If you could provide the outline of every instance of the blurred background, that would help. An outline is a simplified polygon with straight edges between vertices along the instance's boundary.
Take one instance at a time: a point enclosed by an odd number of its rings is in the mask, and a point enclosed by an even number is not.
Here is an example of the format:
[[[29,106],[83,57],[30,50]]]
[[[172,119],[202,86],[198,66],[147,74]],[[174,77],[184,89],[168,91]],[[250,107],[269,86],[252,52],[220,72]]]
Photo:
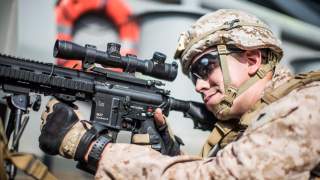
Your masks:
[[[185,30],[198,18],[204,14],[220,8],[229,8],[245,10],[258,16],[270,25],[272,29],[282,41],[285,54],[281,63],[287,66],[295,73],[303,72],[320,69],[320,2],[313,0],[306,1],[298,0],[271,0],[267,1],[249,0],[118,0],[46,0],[0,0],[0,52],[17,56],[45,62],[57,63],[52,54],[54,42],[58,38],[73,41],[82,45],[89,44],[96,45],[99,50],[106,50],[107,42],[116,42],[122,44],[122,53],[134,53],[143,59],[149,59],[156,50],[167,55],[167,62],[171,63],[180,33]],[[75,162],[57,157],[45,156],[38,147],[38,142],[41,108],[40,112],[31,112],[31,117],[21,140],[20,151],[33,153],[40,157],[60,179],[68,179],[72,177],[83,179],[91,179],[91,176],[75,168]],[[209,132],[205,132],[193,129],[193,124],[191,120],[183,117],[182,113],[172,112],[169,117],[169,121],[175,133],[183,139],[185,143],[183,150],[190,154],[198,154]],[[201,101],[200,97],[195,93],[193,85],[184,77],[179,69],[178,78],[173,82],[166,82],[165,88],[171,90],[171,95],[179,99]],[[89,118],[90,110],[90,104],[79,104],[84,114]],[[74,65],[60,60],[58,64],[70,67]],[[124,132],[120,141],[126,142],[127,136]],[[5,107],[0,105],[0,112],[5,112]],[[44,97],[42,109],[48,98]]]

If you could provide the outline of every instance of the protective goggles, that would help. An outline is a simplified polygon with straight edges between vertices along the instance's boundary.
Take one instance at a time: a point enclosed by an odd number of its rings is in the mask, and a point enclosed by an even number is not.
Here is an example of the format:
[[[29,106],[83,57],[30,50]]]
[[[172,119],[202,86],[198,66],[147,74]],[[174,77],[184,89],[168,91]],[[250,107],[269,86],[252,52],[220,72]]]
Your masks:
[[[215,67],[219,66],[219,56],[217,51],[214,51],[207,53],[198,58],[195,62],[191,65],[189,73],[189,77],[193,83],[194,84],[196,84],[197,80],[197,79],[201,79],[205,80],[209,77],[208,76]]]
[[[197,80],[200,79],[207,80],[212,70],[220,65],[219,57],[219,53],[215,50],[204,54],[195,60],[195,62],[190,66],[189,77],[193,83],[194,84],[196,84]],[[241,53],[245,51],[237,48],[228,48],[228,50],[227,54],[236,53]]]

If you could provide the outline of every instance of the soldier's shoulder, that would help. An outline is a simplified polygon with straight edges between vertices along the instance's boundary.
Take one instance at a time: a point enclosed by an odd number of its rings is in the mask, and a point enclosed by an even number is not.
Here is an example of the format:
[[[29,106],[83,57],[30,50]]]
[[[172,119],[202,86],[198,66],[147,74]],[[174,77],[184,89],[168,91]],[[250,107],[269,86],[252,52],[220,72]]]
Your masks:
[[[291,91],[286,95],[282,97],[278,100],[270,104],[265,107],[255,116],[253,120],[252,127],[253,128],[257,127],[266,123],[269,123],[276,119],[282,118],[283,119],[289,119],[291,118],[303,120],[309,118],[307,117],[313,116],[320,117],[320,110],[319,106],[320,102],[320,81],[312,81],[312,82],[305,84],[299,86]],[[297,114],[292,118],[292,113]]]

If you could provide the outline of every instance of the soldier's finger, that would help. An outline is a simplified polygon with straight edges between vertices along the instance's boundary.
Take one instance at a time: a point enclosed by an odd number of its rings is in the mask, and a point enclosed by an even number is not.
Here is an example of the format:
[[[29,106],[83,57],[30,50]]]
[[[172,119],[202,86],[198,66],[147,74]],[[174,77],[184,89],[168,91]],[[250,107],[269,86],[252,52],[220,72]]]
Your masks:
[[[46,106],[47,110],[48,108],[50,112],[51,110],[55,104],[59,103],[59,101],[57,99],[53,98],[51,99],[50,99]]]
[[[45,123],[46,125],[47,118],[49,114],[53,112],[53,106],[58,103],[59,103],[59,101],[55,99],[51,99],[47,104],[45,108],[46,108],[41,115],[41,118],[40,129],[44,128],[43,127]]]
[[[48,112],[44,111],[41,115],[41,120],[46,120],[47,116],[48,116]]]
[[[159,108],[157,108],[154,113],[154,116],[155,122],[157,126],[161,126],[165,125],[166,122],[165,121],[164,115],[162,114],[162,110]]]
[[[41,115],[40,129],[41,131],[43,127],[46,122],[46,121],[48,114],[45,110]]]

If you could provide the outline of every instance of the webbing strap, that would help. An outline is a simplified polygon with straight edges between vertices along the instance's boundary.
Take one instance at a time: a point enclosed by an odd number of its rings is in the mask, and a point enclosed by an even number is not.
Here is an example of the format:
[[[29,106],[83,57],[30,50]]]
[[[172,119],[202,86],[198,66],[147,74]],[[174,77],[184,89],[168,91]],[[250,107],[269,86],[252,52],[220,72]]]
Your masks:
[[[227,115],[228,115],[231,107],[235,98],[237,97],[249,88],[260,79],[263,79],[266,75],[266,74],[274,69],[276,60],[276,57],[273,52],[269,51],[268,57],[267,64],[263,64],[258,70],[256,74],[248,80],[242,85],[241,84],[240,88],[236,88],[231,85],[231,80],[229,72],[229,70],[227,62],[227,56],[230,52],[227,50],[227,46],[223,43],[223,39],[221,39],[221,44],[216,46],[219,54],[219,60],[223,76],[225,91],[225,95],[221,102],[217,105],[216,109],[220,114],[222,119],[224,116],[226,120],[227,119],[228,119]]]
[[[223,43],[223,39],[221,39],[221,43],[223,44],[217,45],[217,49],[219,56],[219,62],[220,64],[223,77],[225,91],[225,95],[221,102],[217,105],[216,110],[221,114],[223,114],[222,117],[225,117],[224,113],[225,114],[229,114],[230,108],[231,107],[234,100],[238,93],[238,89],[232,86],[231,85],[231,79],[228,66],[227,59],[227,55],[231,53],[227,50],[227,46],[224,44]]]
[[[287,82],[280,86],[265,93],[261,100],[257,102],[251,110],[244,114],[241,118],[240,123],[244,125],[248,125],[251,124],[252,118],[259,113],[259,111],[267,105],[272,103],[276,101],[285,96],[295,89],[312,82],[315,81],[320,81],[320,71],[316,72],[311,72],[304,74],[300,74],[294,77]]]
[[[5,166],[5,160],[8,154],[7,149],[7,137],[6,139],[4,128],[2,119],[0,117],[0,179],[3,180],[7,180],[7,176]]]
[[[32,154],[22,153],[13,153],[9,152],[7,144],[7,139],[5,135],[1,118],[0,120],[0,180],[4,180],[8,179],[5,167],[4,168],[5,162],[5,160],[10,162],[11,163],[16,167],[32,177],[38,180],[57,180],[48,170],[48,168],[38,159],[33,155]]]
[[[227,63],[227,54],[229,53],[227,49],[226,45],[217,45],[217,48],[219,56],[219,60],[222,72],[223,74],[224,86],[226,89],[231,82],[231,80],[229,70]]]
[[[262,99],[265,103],[269,104],[283,97],[288,94],[293,90],[296,89],[301,86],[305,85],[314,81],[320,81],[320,71],[316,71],[318,72],[311,72],[303,74],[299,74],[293,78],[291,79],[286,83],[282,85],[271,91],[265,93],[265,94],[262,98]]]
[[[201,156],[203,157],[207,157],[211,149],[217,144],[228,134],[238,125],[233,122],[218,122],[213,126],[215,126],[204,144],[201,152]]]
[[[24,153],[12,153],[7,157],[9,161],[19,169],[23,171],[27,174],[38,180],[57,180],[48,170],[48,168],[38,159],[33,155]]]
[[[217,46],[219,55],[220,64],[223,75],[225,91],[225,95],[222,100],[217,106],[216,104],[216,112],[219,112],[221,120],[225,120],[229,119],[228,115],[229,113],[234,100],[237,97],[249,88],[260,79],[263,79],[266,75],[266,74],[274,69],[275,65],[275,58],[272,53],[268,55],[268,64],[261,65],[256,74],[248,80],[242,85],[241,84],[240,88],[236,88],[231,85],[231,80],[229,72],[227,63],[226,56],[229,53],[227,49],[226,50],[226,45],[222,44]]]
[[[264,64],[266,65],[261,65],[263,66],[259,69],[258,70],[256,74],[248,80],[240,87],[238,92],[238,96],[248,89],[250,87],[256,82],[260,79],[264,78],[266,74],[272,70],[273,69],[272,65],[268,64]]]
[[[251,110],[247,111],[244,115],[243,114],[240,120],[240,124],[243,126],[248,126],[252,123],[254,116],[256,116],[260,109],[261,109],[266,106],[266,104],[261,102],[262,101],[258,101]]]
[[[6,146],[1,140],[0,143],[0,152],[1,150],[0,155],[0,179],[3,180],[7,180],[7,176],[5,166],[4,167],[5,163],[4,160],[6,156],[6,152],[5,150]]]

